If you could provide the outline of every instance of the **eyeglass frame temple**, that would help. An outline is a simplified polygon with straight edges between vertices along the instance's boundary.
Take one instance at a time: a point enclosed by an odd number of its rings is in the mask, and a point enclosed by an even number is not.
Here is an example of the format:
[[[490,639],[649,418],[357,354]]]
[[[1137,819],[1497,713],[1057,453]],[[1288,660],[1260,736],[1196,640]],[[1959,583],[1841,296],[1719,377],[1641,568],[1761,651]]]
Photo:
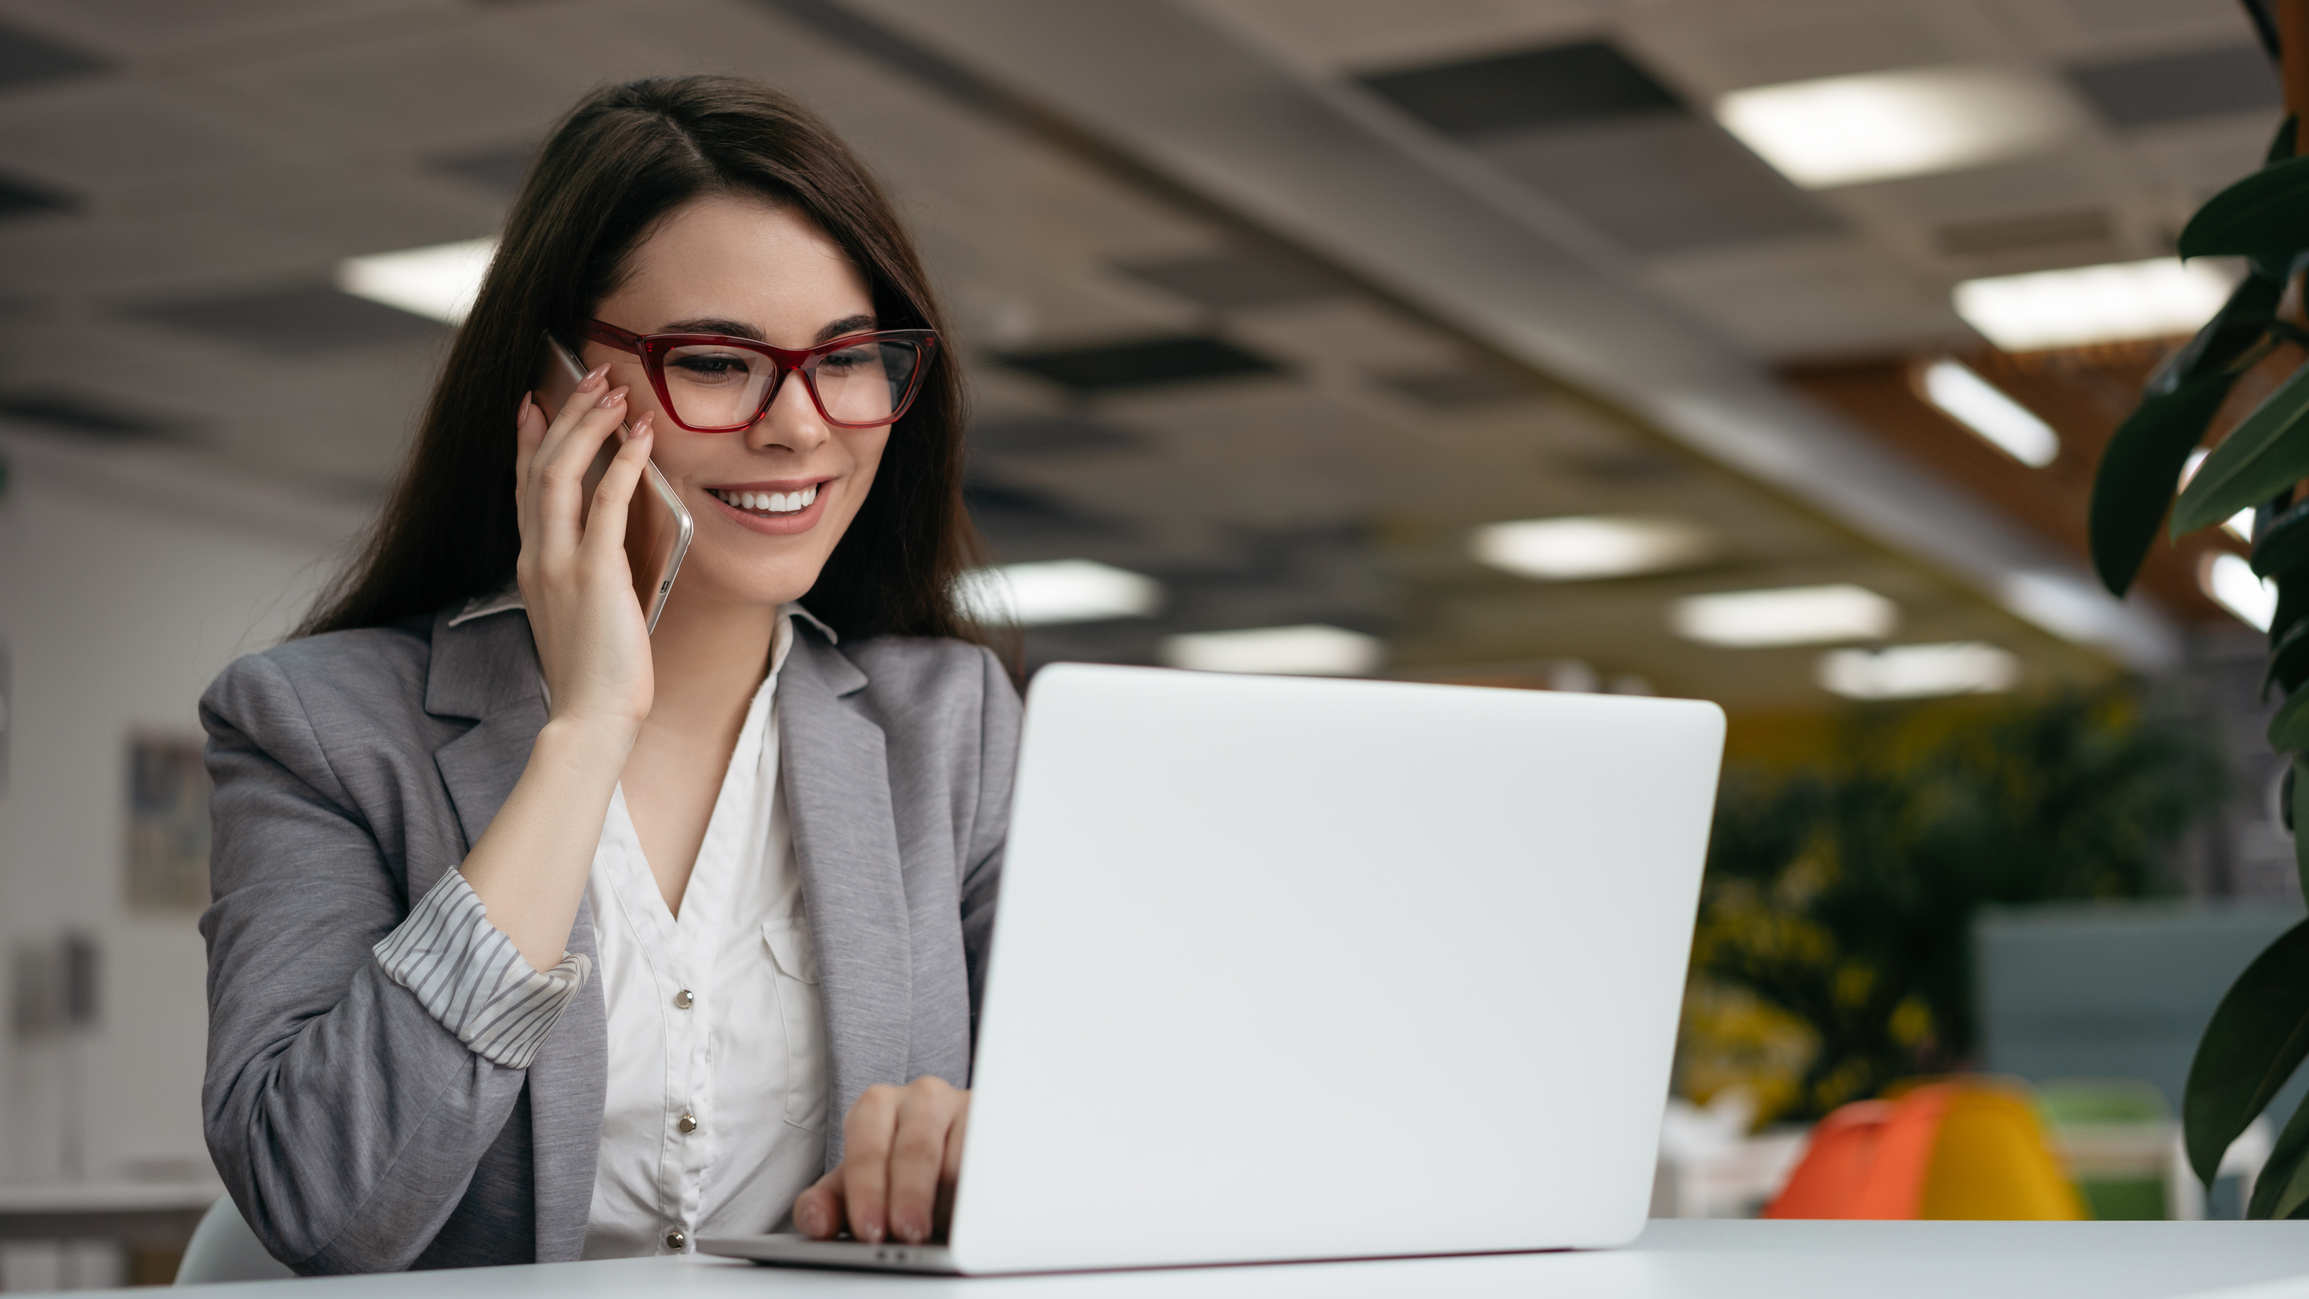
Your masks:
[[[931,329],[870,331],[836,338],[807,349],[786,349],[755,340],[712,334],[638,334],[595,318],[588,318],[578,331],[585,339],[631,353],[641,361],[667,417],[686,430],[702,433],[736,432],[751,427],[768,410],[789,373],[801,373],[814,409],[831,425],[855,429],[892,425],[909,410],[941,341],[937,333]],[[664,384],[664,359],[644,346],[658,339],[710,340],[728,343],[767,355],[779,367],[776,379],[766,387],[762,402],[749,420],[726,426],[699,427],[681,419]],[[813,376],[803,372],[804,363],[856,344],[859,340],[880,338],[898,334],[918,350],[917,364],[890,417],[867,425],[839,420],[827,412]]]

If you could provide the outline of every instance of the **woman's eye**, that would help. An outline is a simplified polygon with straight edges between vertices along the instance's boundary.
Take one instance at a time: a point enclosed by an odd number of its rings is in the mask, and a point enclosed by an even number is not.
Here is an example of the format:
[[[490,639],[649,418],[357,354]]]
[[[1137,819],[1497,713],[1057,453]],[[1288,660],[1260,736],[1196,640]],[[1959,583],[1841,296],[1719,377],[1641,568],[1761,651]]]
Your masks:
[[[820,370],[836,374],[852,372],[874,363],[876,349],[865,347],[847,349],[828,355],[820,361]]]
[[[709,355],[675,357],[667,366],[668,370],[677,371],[681,377],[697,381],[719,381],[746,375],[750,370],[745,358],[732,355]]]

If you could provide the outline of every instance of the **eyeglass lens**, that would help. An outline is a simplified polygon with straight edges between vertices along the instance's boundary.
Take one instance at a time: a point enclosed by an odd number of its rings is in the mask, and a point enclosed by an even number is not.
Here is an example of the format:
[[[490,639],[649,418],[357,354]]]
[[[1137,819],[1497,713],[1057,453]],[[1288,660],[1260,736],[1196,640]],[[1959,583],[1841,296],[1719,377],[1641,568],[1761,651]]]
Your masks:
[[[673,415],[686,425],[724,427],[749,423],[763,407],[764,395],[779,370],[775,362],[764,355],[725,345],[681,345],[668,350],[662,371]],[[866,342],[815,358],[803,367],[826,416],[837,423],[869,425],[888,421],[909,388],[919,356],[915,345],[903,342]]]

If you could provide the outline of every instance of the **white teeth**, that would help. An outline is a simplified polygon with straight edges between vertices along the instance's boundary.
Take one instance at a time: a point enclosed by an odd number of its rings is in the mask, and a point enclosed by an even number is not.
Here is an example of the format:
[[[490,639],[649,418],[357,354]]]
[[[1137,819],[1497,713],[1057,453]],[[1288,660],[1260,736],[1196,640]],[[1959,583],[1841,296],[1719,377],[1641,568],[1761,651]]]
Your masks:
[[[775,513],[793,513],[807,508],[814,502],[818,492],[817,485],[813,484],[795,492],[789,493],[735,491],[715,489],[712,494],[726,503],[745,510]]]

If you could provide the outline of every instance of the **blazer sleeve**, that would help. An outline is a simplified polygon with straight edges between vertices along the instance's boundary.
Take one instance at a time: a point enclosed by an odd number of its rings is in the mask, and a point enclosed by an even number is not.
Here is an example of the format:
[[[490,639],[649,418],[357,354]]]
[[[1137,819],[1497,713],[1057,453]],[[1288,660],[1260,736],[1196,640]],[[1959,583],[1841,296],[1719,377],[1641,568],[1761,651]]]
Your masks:
[[[209,1048],[202,1096],[205,1135],[215,1166],[266,1249],[302,1274],[404,1270],[436,1236],[520,1097],[527,1074],[474,1051],[385,969],[374,949],[409,913],[403,887],[362,810],[342,785],[289,676],[269,658],[254,655],[229,666],[201,701],[213,795],[212,904],[200,921],[208,947]]]
[[[1007,672],[992,651],[981,647],[980,779],[977,803],[964,853],[960,897],[973,1049],[976,1043],[998,895],[1022,720],[1022,704]]]

